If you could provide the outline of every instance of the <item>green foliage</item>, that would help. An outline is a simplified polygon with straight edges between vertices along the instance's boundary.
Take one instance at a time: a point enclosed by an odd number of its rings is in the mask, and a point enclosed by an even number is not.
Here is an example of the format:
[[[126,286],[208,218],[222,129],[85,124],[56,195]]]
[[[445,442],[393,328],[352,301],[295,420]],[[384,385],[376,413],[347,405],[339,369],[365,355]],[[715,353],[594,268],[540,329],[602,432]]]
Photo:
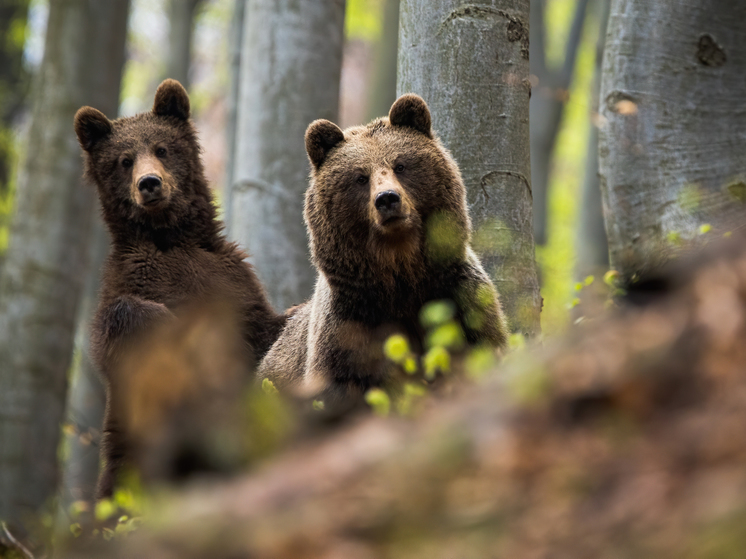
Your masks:
[[[570,322],[570,308],[575,297],[573,291],[576,253],[575,245],[583,175],[584,177],[591,112],[591,87],[594,71],[596,30],[599,23],[590,17],[586,22],[578,54],[575,71],[554,151],[549,187],[548,210],[548,241],[546,245],[536,247],[536,254],[543,280],[542,291],[544,306],[542,313],[542,329],[545,335],[561,334]],[[575,5],[575,0],[548,0],[545,15],[547,59],[550,65],[560,64]]]
[[[375,41],[379,39],[382,31],[383,10],[385,0],[346,0],[345,25],[345,36],[350,39],[360,39],[368,41]]]
[[[391,408],[391,400],[387,393],[383,390],[376,388],[368,390],[365,395],[365,400],[371,407],[376,415],[383,417],[388,416]]]
[[[445,373],[450,372],[451,366],[451,359],[450,354],[445,347],[439,345],[431,348],[423,357],[423,362],[425,378],[429,380],[433,380],[438,372]]]
[[[407,340],[404,336],[397,334],[389,337],[384,344],[384,353],[388,359],[398,364],[402,362],[411,354]]]
[[[272,394],[279,394],[273,382],[269,379],[265,377],[262,382],[261,386],[264,393],[269,395]]]
[[[439,300],[426,303],[421,310],[420,315],[420,322],[422,326],[429,329],[443,324],[450,321],[455,317],[456,311],[456,306],[451,300]]]

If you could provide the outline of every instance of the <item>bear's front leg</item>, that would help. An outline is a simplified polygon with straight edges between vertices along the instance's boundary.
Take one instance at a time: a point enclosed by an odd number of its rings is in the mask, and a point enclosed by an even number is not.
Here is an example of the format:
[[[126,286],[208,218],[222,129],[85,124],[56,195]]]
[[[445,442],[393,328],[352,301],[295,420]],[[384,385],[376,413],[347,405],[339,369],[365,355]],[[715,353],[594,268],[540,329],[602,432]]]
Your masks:
[[[94,359],[103,375],[108,378],[111,370],[115,366],[127,344],[135,337],[146,333],[150,329],[163,321],[175,317],[167,307],[163,304],[128,295],[118,297],[97,312],[92,331],[92,350]]]
[[[126,434],[122,426],[122,419],[117,398],[117,380],[116,370],[122,357],[132,346],[139,336],[147,335],[148,331],[164,321],[175,317],[165,305],[133,296],[119,296],[111,303],[98,310],[92,330],[92,343],[94,358],[107,383],[107,403],[101,441],[101,455],[103,463],[103,469],[99,478],[97,498],[107,498],[112,496],[118,478],[126,464],[127,448]]]

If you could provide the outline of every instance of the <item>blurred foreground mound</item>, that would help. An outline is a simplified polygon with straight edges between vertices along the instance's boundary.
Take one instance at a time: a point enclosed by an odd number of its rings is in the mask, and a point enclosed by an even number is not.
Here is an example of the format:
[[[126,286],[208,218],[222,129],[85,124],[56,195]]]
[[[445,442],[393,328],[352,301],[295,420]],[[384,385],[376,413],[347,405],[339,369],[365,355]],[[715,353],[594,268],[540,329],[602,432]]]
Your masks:
[[[446,400],[433,400],[417,418],[362,418],[323,439],[308,442],[265,463],[253,473],[226,483],[197,486],[154,503],[145,524],[131,535],[104,549],[72,552],[65,557],[176,558],[224,559],[241,558],[514,558],[689,558],[742,557],[746,542],[746,254],[735,246],[712,253],[698,268],[676,278],[653,301],[581,328],[559,347],[514,353],[497,373],[476,386],[465,387]]]

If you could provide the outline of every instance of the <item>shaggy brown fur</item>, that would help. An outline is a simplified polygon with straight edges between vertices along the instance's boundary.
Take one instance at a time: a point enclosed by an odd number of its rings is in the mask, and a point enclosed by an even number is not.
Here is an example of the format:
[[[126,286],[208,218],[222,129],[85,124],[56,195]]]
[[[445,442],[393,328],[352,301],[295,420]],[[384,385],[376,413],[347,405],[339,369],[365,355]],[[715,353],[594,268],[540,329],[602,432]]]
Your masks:
[[[92,355],[108,384],[108,402],[103,435],[102,453],[106,465],[100,481],[99,492],[101,496],[111,495],[117,473],[129,454],[113,393],[117,386],[116,371],[132,340],[162,322],[177,317],[185,308],[219,300],[237,310],[247,358],[247,370],[265,354],[281,330],[285,319],[273,311],[264,291],[243,252],[224,238],[204,175],[196,132],[189,118],[190,106],[186,90],[175,80],[166,80],[158,87],[152,112],[111,121],[94,108],[82,107],[75,116],[75,129],[85,156],[86,178],[97,186],[105,221],[111,234],[112,248],[104,269],[98,309],[92,327]]]
[[[329,407],[354,401],[370,387],[387,385],[394,378],[392,364],[385,359],[382,349],[384,340],[393,333],[405,333],[415,351],[422,353],[424,332],[418,318],[421,307],[429,301],[447,299],[455,302],[468,343],[500,347],[506,342],[506,328],[495,289],[469,245],[471,227],[466,205],[465,188],[455,161],[432,132],[429,109],[420,97],[410,94],[397,99],[387,117],[343,131],[327,120],[316,120],[306,131],[306,147],[312,166],[312,181],[306,194],[305,215],[313,260],[319,272],[315,293],[310,301],[298,307],[279,338],[261,364],[259,375],[322,398]]]

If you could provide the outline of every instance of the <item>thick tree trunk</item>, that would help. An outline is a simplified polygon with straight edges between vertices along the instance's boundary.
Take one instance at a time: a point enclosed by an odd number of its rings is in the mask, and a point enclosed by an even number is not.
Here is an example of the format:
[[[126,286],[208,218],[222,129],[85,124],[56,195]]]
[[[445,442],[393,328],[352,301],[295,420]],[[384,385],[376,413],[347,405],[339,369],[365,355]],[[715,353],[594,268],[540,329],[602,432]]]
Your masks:
[[[374,70],[368,105],[368,121],[378,117],[385,116],[396,99],[398,43],[399,17],[399,8],[400,0],[384,0],[383,25],[381,36],[376,47]]]
[[[422,95],[429,105],[433,116],[433,127],[458,162],[467,188],[467,195],[476,235],[475,248],[495,282],[513,330],[530,335],[538,334],[541,303],[537,279],[532,228],[532,202],[530,176],[529,131],[528,0],[488,0],[465,5],[455,0],[434,3],[430,0],[401,0],[398,93],[413,92]]]
[[[170,0],[169,7],[169,45],[167,65],[167,77],[175,79],[181,83],[185,88],[189,88],[189,72],[191,61],[191,52],[194,24],[195,11],[202,0]]]
[[[604,57],[600,112],[607,121],[600,134],[600,171],[611,265],[627,277],[665,258],[670,237],[692,238],[702,224],[731,226],[731,220],[742,220],[746,195],[746,106],[743,99],[746,88],[746,4],[741,0],[613,0]]]
[[[288,0],[251,0],[246,10],[242,52],[236,159],[232,199],[231,236],[247,249],[258,274],[268,291],[273,304],[281,310],[310,297],[316,275],[310,263],[302,209],[309,169],[304,144],[305,128],[317,117],[337,121],[345,5],[343,0],[329,0],[322,2],[292,2]]]
[[[578,279],[605,272],[609,267],[608,244],[603,217],[598,162],[598,126],[599,94],[602,66],[602,62],[610,4],[610,0],[598,0],[599,8],[599,33],[596,46],[596,61],[593,88],[593,114],[591,120],[587,153],[585,177],[583,182],[577,245],[577,256],[576,275]]]
[[[17,199],[6,262],[0,282],[0,518],[20,521],[36,511],[54,494],[57,481],[57,449],[66,394],[67,372],[71,360],[74,325],[87,267],[94,189],[81,183],[81,156],[72,127],[74,112],[85,103],[105,109],[117,105],[105,97],[108,92],[118,91],[124,52],[128,7],[127,0],[53,0],[50,7],[44,58],[37,81],[27,153],[19,174]]]
[[[531,21],[530,69],[538,83],[533,89],[530,104],[531,177],[532,181],[534,238],[536,243],[542,245],[547,242],[547,227],[548,215],[547,206],[551,161],[567,98],[567,94],[573,75],[589,0],[577,0],[573,19],[569,31],[562,65],[556,69],[549,68],[546,59],[544,35],[544,13],[546,0],[533,0],[530,11]]]
[[[226,148],[227,154],[226,158],[225,177],[222,200],[223,218],[226,229],[230,232],[232,217],[232,199],[236,153],[238,105],[239,101],[241,51],[243,39],[244,18],[248,0],[234,0],[234,11],[230,29],[229,47],[230,61],[229,73],[230,79],[227,99],[226,132]]]

